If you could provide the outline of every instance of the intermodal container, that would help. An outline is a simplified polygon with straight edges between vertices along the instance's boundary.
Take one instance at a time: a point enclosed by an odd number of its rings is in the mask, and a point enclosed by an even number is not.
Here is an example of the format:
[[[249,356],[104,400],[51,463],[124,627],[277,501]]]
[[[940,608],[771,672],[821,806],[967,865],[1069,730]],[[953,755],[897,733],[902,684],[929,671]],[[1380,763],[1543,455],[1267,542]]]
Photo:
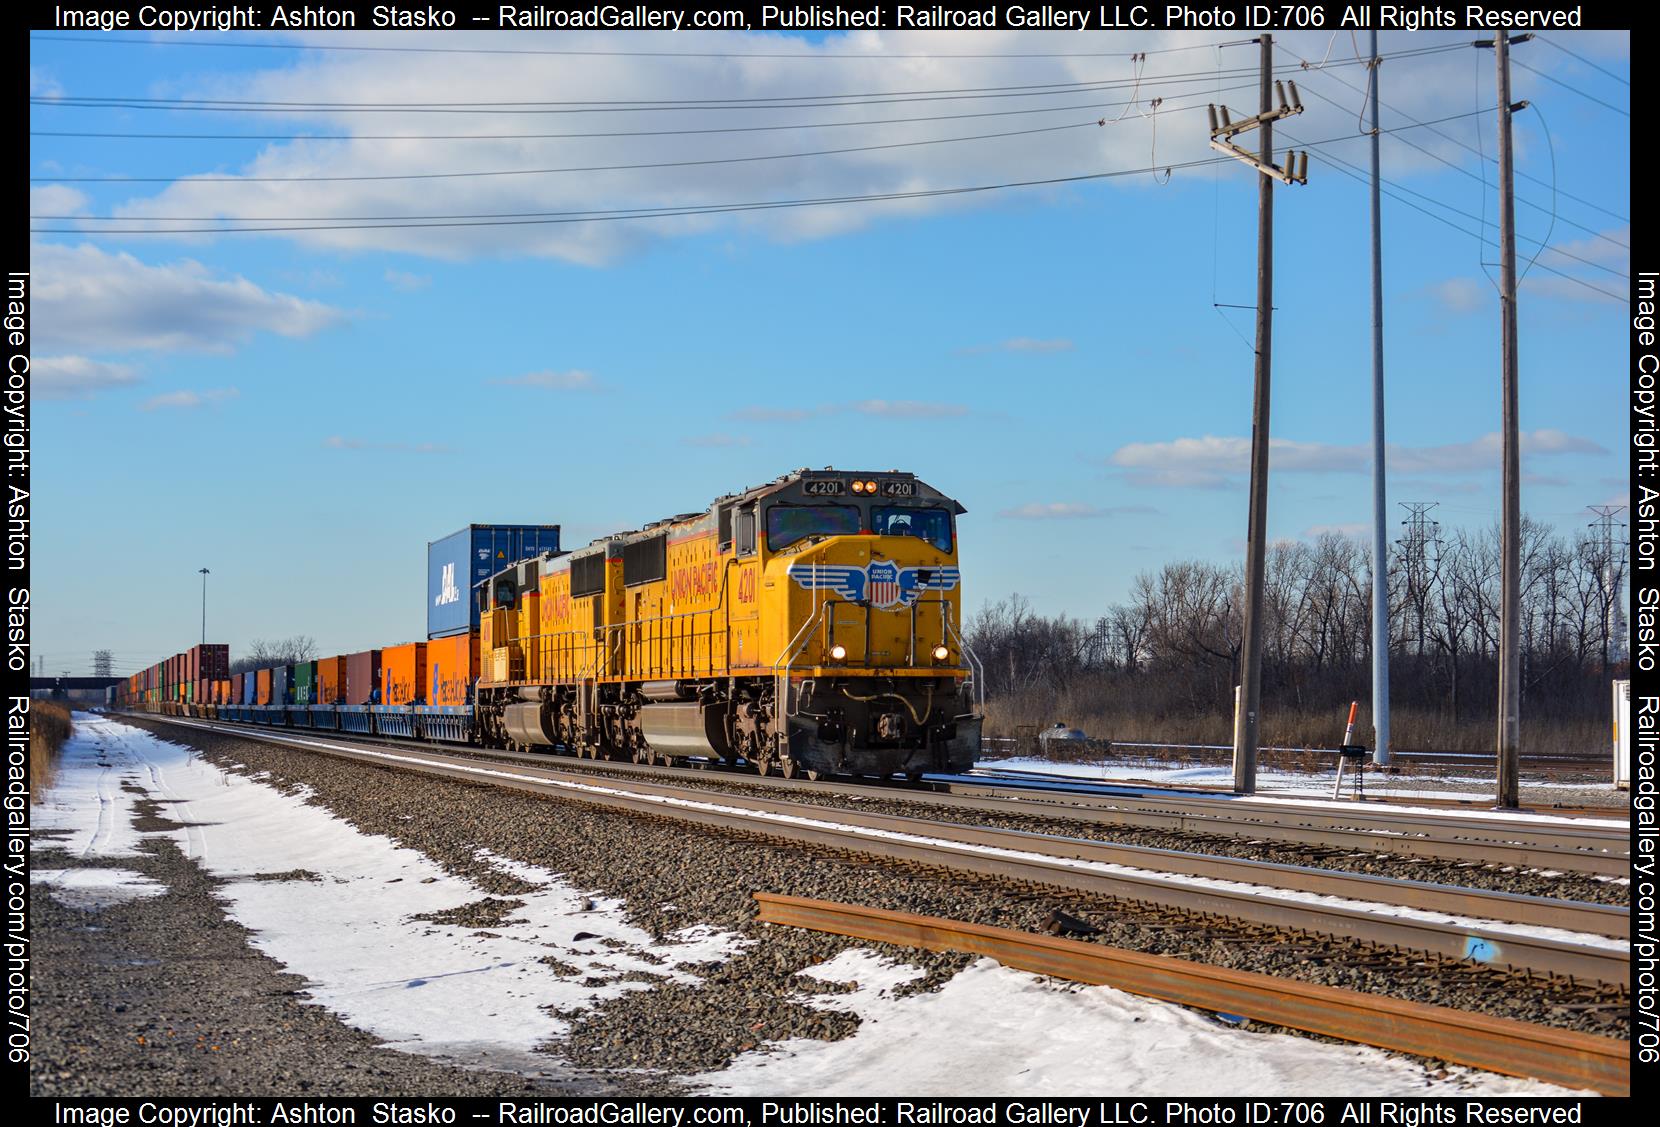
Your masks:
[[[428,643],[417,642],[384,648],[381,652],[381,683],[380,704],[390,706],[398,706],[425,703],[425,695]]]
[[[332,656],[317,660],[315,703],[328,705],[341,703],[344,686],[346,660],[344,656]]]
[[[346,673],[343,704],[352,705],[380,704],[380,687],[382,660],[382,650],[368,650],[346,656]]]
[[[517,561],[559,550],[559,525],[492,525],[474,524],[429,544],[427,608],[429,640],[478,630],[479,608],[473,589],[476,584]]]
[[[298,662],[292,667],[293,671],[292,692],[294,705],[308,705],[316,702],[315,696],[316,662]]]
[[[249,671],[244,674],[243,691],[239,703],[246,705],[260,703],[259,690],[259,671]]]
[[[430,640],[427,645],[426,704],[433,706],[456,706],[468,704],[479,669],[479,636],[475,631],[439,639]]]
[[[257,671],[256,691],[254,703],[258,705],[272,705],[273,677],[273,670],[268,668]]]
[[[229,644],[206,644],[197,647],[199,654],[200,676],[205,679],[224,679],[230,676],[229,669]]]

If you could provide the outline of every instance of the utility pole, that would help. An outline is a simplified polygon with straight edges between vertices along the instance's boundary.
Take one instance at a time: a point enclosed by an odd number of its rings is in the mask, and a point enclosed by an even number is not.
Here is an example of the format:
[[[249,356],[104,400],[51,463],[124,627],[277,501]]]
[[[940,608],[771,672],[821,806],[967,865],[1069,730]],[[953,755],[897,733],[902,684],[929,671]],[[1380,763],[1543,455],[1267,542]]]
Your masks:
[[[1372,177],[1370,191],[1372,230],[1373,432],[1373,550],[1372,709],[1375,735],[1373,761],[1381,767],[1390,764],[1389,681],[1388,558],[1385,525],[1387,517],[1385,465],[1385,426],[1383,364],[1383,323],[1378,70],[1381,62],[1378,52],[1377,31],[1370,31],[1369,92]]]
[[[1618,638],[1623,633],[1622,608],[1620,591],[1624,578],[1624,568],[1615,565],[1616,527],[1623,530],[1624,525],[1614,519],[1616,515],[1625,509],[1624,505],[1604,506],[1594,505],[1587,507],[1600,518],[1588,526],[1596,531],[1597,558],[1596,563],[1603,606],[1603,669],[1604,673],[1618,656]],[[1623,546],[1624,540],[1622,535],[1618,542]]]
[[[1507,32],[1500,29],[1495,38],[1498,97],[1499,216],[1501,253],[1500,276],[1502,343],[1502,477],[1503,483],[1498,725],[1497,738],[1497,805],[1511,810],[1519,806],[1520,586],[1519,430],[1517,400],[1517,312],[1513,184],[1512,115],[1519,106],[1511,106]]]
[[[1407,585],[1407,600],[1413,608],[1416,631],[1416,653],[1421,658],[1424,652],[1425,628],[1423,609],[1432,575],[1437,565],[1430,560],[1430,546],[1439,544],[1439,523],[1428,519],[1428,513],[1439,503],[1433,502],[1399,502],[1408,511],[1408,515],[1402,522],[1405,532],[1398,543],[1402,550],[1402,563]]]
[[[1234,741],[1234,790],[1246,795],[1255,792],[1260,707],[1261,649],[1268,460],[1270,436],[1271,329],[1273,249],[1273,184],[1276,179],[1289,183],[1306,183],[1307,153],[1288,153],[1284,170],[1273,164],[1271,125],[1278,118],[1303,112],[1295,84],[1291,82],[1289,102],[1284,87],[1272,81],[1272,36],[1264,32],[1257,41],[1261,49],[1259,114],[1237,123],[1230,122],[1226,107],[1211,106],[1211,146],[1259,170],[1259,240],[1255,370],[1243,651],[1241,663],[1241,697],[1236,706]],[[1260,150],[1255,156],[1231,143],[1235,136],[1254,128],[1259,130]],[[1278,108],[1273,107],[1277,90]]]
[[[205,567],[200,569],[200,573],[203,577],[202,582],[202,644],[205,645],[206,631],[205,632],[206,609],[206,589],[207,577],[210,573],[209,569]]]
[[[107,677],[112,676],[113,659],[112,652],[106,649],[93,651],[93,676],[98,677]]]

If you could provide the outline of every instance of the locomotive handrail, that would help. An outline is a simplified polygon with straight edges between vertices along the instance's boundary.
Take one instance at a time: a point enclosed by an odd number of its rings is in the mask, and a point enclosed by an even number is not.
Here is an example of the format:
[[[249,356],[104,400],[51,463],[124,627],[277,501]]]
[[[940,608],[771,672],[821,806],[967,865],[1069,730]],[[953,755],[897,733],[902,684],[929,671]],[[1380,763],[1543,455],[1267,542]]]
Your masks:
[[[947,630],[965,656],[969,659],[975,700],[982,714],[984,710],[984,667],[974,650],[951,624],[948,615],[945,621]]]

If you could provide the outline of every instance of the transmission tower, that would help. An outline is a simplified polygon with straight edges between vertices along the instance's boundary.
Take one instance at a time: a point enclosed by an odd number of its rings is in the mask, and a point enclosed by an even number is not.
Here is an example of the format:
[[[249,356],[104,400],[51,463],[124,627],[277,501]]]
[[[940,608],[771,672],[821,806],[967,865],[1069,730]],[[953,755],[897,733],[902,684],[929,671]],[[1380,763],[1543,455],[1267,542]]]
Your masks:
[[[1620,596],[1625,576],[1625,553],[1628,543],[1625,538],[1625,524],[1615,520],[1616,515],[1625,509],[1624,505],[1604,506],[1594,505],[1587,507],[1599,517],[1587,527],[1592,530],[1591,542],[1604,612],[1603,668],[1623,658],[1621,643],[1625,636],[1623,601]]]
[[[1406,600],[1412,611],[1416,636],[1416,652],[1420,657],[1424,653],[1425,630],[1425,607],[1431,585],[1438,571],[1439,557],[1439,522],[1428,518],[1429,511],[1438,506],[1438,502],[1399,502],[1408,514],[1403,520],[1403,536],[1397,543],[1402,553],[1402,564],[1406,581]]]
[[[94,651],[93,658],[93,676],[98,677],[108,677],[112,675],[112,667],[113,663],[111,651],[104,649]]]

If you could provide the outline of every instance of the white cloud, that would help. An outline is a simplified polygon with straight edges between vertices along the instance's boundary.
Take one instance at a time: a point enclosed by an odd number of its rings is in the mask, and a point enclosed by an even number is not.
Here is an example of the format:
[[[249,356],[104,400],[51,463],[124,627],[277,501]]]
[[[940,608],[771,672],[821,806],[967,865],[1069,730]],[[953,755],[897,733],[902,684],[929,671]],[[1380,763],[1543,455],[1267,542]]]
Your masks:
[[[83,212],[90,200],[85,193],[67,185],[55,184],[31,185],[29,192],[29,209],[31,217],[40,217],[74,215]]]
[[[228,175],[204,157],[196,179],[186,178],[117,208],[124,217],[500,216],[499,225],[396,227],[370,222],[357,229],[291,231],[270,236],[339,249],[375,248],[453,260],[485,256],[532,256],[599,265],[663,240],[734,230],[785,241],[824,238],[896,217],[1022,204],[1034,197],[1143,190],[1154,183],[1150,174],[1085,186],[917,197],[921,193],[1006,182],[1015,168],[1062,176],[1147,167],[1155,138],[1160,166],[1208,158],[1205,105],[1219,98],[1245,115],[1258,97],[1254,78],[1230,71],[1219,89],[1205,50],[1163,52],[1166,47],[1207,47],[1238,32],[1114,32],[1113,52],[1149,52],[1144,62],[1101,57],[1096,32],[1032,34],[1012,31],[976,33],[970,59],[957,32],[881,32],[820,39],[704,32],[696,48],[740,57],[693,57],[676,33],[634,33],[623,56],[607,32],[516,32],[516,50],[595,51],[584,56],[371,52],[297,53],[261,72],[218,75],[178,90],[180,95],[296,103],[282,118],[293,127],[351,139],[273,142]],[[1468,95],[1467,52],[1415,57],[1411,83],[1395,86],[1390,104],[1421,119],[1442,115],[1450,95]],[[672,208],[898,193],[912,198],[615,221],[584,217],[581,213],[624,208]],[[548,111],[511,114],[349,113],[325,107],[346,103],[431,104],[438,90],[446,102],[539,102]],[[1308,138],[1352,134],[1358,97],[1336,88],[1341,107],[1310,97],[1296,132]],[[993,105],[966,90],[1046,86],[1065,95],[1021,100],[1021,107],[1066,110],[1019,117],[971,117]],[[1330,43],[1330,32],[1284,33],[1276,45],[1318,62]],[[456,47],[455,35],[417,32],[399,36],[398,45]],[[1402,147],[1390,156],[1399,176],[1424,168],[1429,158]],[[373,33],[327,33],[301,42],[383,44]],[[1363,83],[1364,69],[1339,56],[1324,77]],[[915,104],[824,96],[916,91]],[[1457,32],[1424,32],[1412,37],[1415,48],[1459,42]],[[474,141],[436,146],[417,139],[435,132],[472,135]],[[632,103],[639,112],[594,112],[606,101]],[[1250,170],[1225,168],[1220,175],[1245,185]],[[1206,168],[1174,173],[1209,186]],[[621,132],[653,135],[583,138],[568,135]],[[1451,160],[1468,154],[1432,137]],[[437,172],[514,174],[432,178]],[[1156,116],[1146,112],[1152,96],[1164,99]],[[735,125],[769,132],[718,133]],[[347,179],[414,175],[427,179]],[[780,51],[805,58],[760,57]]]
[[[42,347],[104,352],[143,349],[225,351],[263,331],[294,337],[308,336],[339,322],[343,315],[331,307],[284,294],[271,293],[243,277],[219,278],[201,264],[188,260],[152,267],[125,253],[109,253],[90,245],[35,244],[31,249],[31,268],[36,278],[37,334]]]
[[[1249,472],[1250,441],[1246,438],[1208,435],[1196,438],[1186,437],[1164,442],[1127,444],[1110,454],[1108,463],[1127,470],[1138,485],[1215,488]],[[1471,473],[1491,470],[1498,464],[1502,447],[1500,435],[1495,431],[1469,442],[1415,447],[1390,445],[1386,463],[1390,474]],[[1341,445],[1271,439],[1269,460],[1271,472],[1310,473],[1370,473],[1372,452],[1367,444]],[[1548,428],[1520,434],[1522,456],[1536,458],[1570,454],[1607,454],[1607,450],[1591,440]]]
[[[1137,505],[1102,507],[1083,503],[1063,502],[1034,502],[999,511],[998,515],[1004,518],[1026,520],[1069,519],[1091,519],[1118,515],[1153,514],[1159,511],[1149,506]]]
[[[193,409],[205,406],[214,406],[236,398],[241,394],[237,388],[210,389],[200,392],[184,390],[162,394],[146,400],[141,408],[146,411],[153,411],[159,409]]]
[[[31,392],[40,399],[87,399],[102,391],[131,386],[140,381],[130,366],[99,361],[76,355],[36,357],[31,364]]]
[[[546,370],[529,373],[521,376],[492,379],[491,383],[504,386],[519,386],[568,391],[593,390],[598,386],[594,376],[589,371],[573,369],[561,372]]]
[[[423,275],[391,269],[387,269],[384,274],[384,279],[395,288],[407,292],[412,292],[427,288],[431,285],[432,279],[431,275]]]
[[[1423,291],[1435,306],[1444,311],[1455,314],[1467,314],[1497,308],[1497,293],[1485,280],[1465,277],[1447,279],[1429,286]]]

